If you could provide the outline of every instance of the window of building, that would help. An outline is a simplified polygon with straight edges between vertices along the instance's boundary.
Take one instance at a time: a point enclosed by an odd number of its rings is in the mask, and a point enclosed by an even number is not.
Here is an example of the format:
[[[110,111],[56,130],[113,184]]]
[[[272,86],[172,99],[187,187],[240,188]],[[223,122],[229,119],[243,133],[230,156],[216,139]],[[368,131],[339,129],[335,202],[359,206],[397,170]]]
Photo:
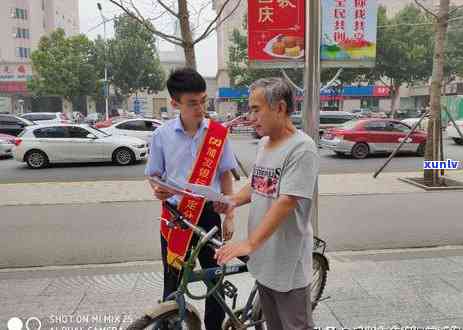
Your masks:
[[[30,33],[29,29],[21,28],[16,28],[16,38],[29,39],[30,37]]]
[[[28,13],[27,9],[17,8],[12,8],[11,11],[11,15],[13,18],[27,20],[28,18]]]
[[[362,97],[361,100],[361,108],[365,108],[369,109],[376,110],[379,108],[379,98],[373,97]]]
[[[16,56],[20,58],[29,58],[30,56],[30,48],[21,47],[17,47],[16,50]]]

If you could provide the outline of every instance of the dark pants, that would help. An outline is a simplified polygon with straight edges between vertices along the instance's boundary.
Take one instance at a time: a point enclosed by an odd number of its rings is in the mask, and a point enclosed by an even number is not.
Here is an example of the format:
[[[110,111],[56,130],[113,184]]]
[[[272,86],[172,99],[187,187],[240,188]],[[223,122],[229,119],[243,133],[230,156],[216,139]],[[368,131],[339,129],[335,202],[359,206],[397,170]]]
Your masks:
[[[310,294],[310,284],[306,287],[285,292],[281,292],[273,290],[258,283],[258,290],[262,305],[263,313],[266,320],[267,328],[271,330],[314,330],[314,323],[312,318],[312,314]]]
[[[165,300],[172,292],[176,291],[180,282],[181,274],[167,265],[167,241],[161,236],[161,247],[164,272],[164,284],[163,299]],[[204,322],[207,330],[217,330],[221,329],[223,321],[225,317],[225,313],[213,296],[211,296],[205,300],[205,318]],[[219,215],[213,209],[212,203],[206,203],[198,223],[199,226],[208,231],[216,225],[219,229],[219,233],[221,233],[221,220]],[[202,268],[209,268],[218,267],[213,255],[215,254],[214,250],[206,246],[200,252],[198,258]],[[190,244],[190,248],[198,241],[198,237],[194,234]]]

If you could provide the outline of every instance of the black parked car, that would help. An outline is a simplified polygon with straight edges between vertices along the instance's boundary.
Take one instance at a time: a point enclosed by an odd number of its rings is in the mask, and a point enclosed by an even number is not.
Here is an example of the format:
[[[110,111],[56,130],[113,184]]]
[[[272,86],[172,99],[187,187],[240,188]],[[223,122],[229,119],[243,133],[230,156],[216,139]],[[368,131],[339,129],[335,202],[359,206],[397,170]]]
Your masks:
[[[0,117],[0,133],[5,134],[16,136],[26,127],[32,125],[36,124],[35,123],[31,121],[14,115],[8,114],[1,114]]]

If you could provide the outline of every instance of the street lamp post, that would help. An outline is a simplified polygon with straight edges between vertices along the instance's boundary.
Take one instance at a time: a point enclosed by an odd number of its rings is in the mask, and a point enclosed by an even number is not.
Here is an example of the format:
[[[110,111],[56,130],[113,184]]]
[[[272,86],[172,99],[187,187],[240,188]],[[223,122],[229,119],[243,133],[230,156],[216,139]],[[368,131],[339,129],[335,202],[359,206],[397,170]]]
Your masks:
[[[314,141],[318,145],[319,138],[320,84],[320,56],[321,4],[321,0],[305,0],[306,16],[305,39],[306,50],[305,57],[304,84],[305,88],[304,97],[304,103],[305,111],[302,112],[303,118],[303,124],[304,130]],[[311,216],[314,234],[318,236],[318,180],[316,181],[312,205]]]
[[[104,37],[103,35],[104,43],[104,58],[105,56],[104,73],[105,77],[104,78],[104,85],[105,105],[105,115],[107,121],[109,118],[109,106],[108,102],[109,92],[108,79],[107,64],[106,43],[106,21],[107,21],[104,15],[103,15],[101,3],[97,2],[97,6],[103,21],[104,29]]]

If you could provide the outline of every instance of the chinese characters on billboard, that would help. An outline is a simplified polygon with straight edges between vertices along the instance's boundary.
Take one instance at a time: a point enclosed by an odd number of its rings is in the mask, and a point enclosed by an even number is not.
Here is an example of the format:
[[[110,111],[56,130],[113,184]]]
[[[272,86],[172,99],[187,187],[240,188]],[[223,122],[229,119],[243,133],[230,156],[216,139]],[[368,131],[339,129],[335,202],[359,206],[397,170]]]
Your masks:
[[[322,0],[322,14],[323,20],[321,42],[321,60],[325,65],[340,66],[352,67],[361,66],[370,66],[374,65],[376,54],[377,0]]]
[[[250,62],[254,63],[258,62],[263,63],[279,63],[281,64],[295,62],[303,62],[304,58],[304,22],[305,4],[304,0],[248,0],[248,54]]]
[[[248,52],[249,60],[252,64],[269,67],[300,66],[304,61],[305,0],[248,0]],[[321,57],[322,65],[326,67],[347,67],[374,66],[376,52],[377,0],[321,0],[322,14]]]

